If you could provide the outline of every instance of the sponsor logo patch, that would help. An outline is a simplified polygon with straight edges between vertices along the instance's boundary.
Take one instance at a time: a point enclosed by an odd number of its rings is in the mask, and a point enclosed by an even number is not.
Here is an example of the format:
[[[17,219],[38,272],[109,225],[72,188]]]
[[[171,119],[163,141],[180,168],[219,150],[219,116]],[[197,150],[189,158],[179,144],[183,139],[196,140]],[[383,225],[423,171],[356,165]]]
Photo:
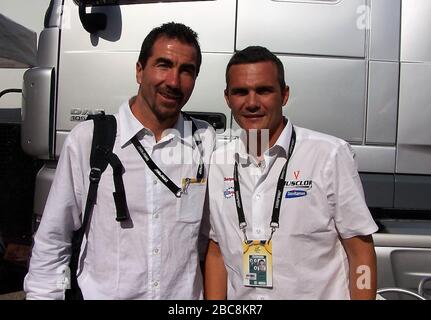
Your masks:
[[[289,180],[291,181],[286,181],[285,187],[296,190],[300,189],[303,190],[308,190],[312,189],[312,184],[313,184],[312,180]]]
[[[234,195],[234,188],[232,187],[228,187],[224,190],[223,194],[224,192],[224,197],[227,199],[232,198]]]
[[[298,198],[303,197],[307,195],[307,191],[301,190],[290,190],[286,192],[286,194],[285,198],[290,198],[290,199],[294,198]]]

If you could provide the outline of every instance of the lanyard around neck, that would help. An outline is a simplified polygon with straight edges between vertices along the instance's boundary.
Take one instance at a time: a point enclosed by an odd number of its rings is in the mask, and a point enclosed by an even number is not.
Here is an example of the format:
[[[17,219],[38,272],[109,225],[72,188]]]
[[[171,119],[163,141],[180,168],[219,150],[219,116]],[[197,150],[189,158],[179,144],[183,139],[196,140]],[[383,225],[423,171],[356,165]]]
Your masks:
[[[148,153],[139,141],[135,134],[131,141],[141,156],[148,167],[167,188],[178,198],[180,198],[184,192],[184,190],[176,185],[154,162]],[[197,145],[200,156],[200,162],[197,170],[196,179],[199,181],[204,178],[204,171],[205,169],[202,157],[201,142],[199,135],[197,133],[197,128],[193,120],[187,114],[183,113],[183,117],[188,121],[192,121],[192,134],[194,143]],[[187,188],[187,184],[184,188]]]
[[[275,231],[275,229],[279,227],[279,219],[282,197],[286,180],[286,176],[288,164],[294,149],[296,142],[296,134],[294,129],[292,125],[292,131],[287,158],[287,160],[282,169],[279,176],[277,186],[273,207],[271,220],[270,224],[271,230],[271,235],[269,241],[271,240],[272,236]],[[240,185],[238,175],[238,164],[239,163],[235,162],[234,169],[234,187],[235,203],[236,205],[240,229],[244,232],[245,241],[247,241],[246,231],[247,223],[245,219],[240,190]]]

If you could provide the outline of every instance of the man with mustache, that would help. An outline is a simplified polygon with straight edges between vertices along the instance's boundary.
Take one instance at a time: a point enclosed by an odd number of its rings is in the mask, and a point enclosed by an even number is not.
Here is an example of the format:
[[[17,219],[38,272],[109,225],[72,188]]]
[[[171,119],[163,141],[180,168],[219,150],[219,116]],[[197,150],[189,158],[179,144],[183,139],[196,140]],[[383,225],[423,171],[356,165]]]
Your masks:
[[[202,279],[199,262],[198,239],[206,190],[206,179],[210,154],[214,148],[215,136],[214,130],[205,122],[194,119],[180,112],[192,94],[201,63],[201,53],[196,33],[185,25],[171,22],[153,29],[144,40],[136,67],[136,79],[139,86],[138,94],[120,106],[119,113],[115,115],[117,128],[113,152],[123,164],[122,174],[127,208],[127,216],[115,219],[117,200],[113,198],[115,173],[109,165],[101,176],[96,199],[82,243],[78,267],[78,283],[84,299],[199,299],[203,297]],[[64,299],[65,293],[61,276],[67,274],[71,251],[72,234],[82,226],[85,205],[89,188],[90,155],[94,125],[92,121],[85,121],[72,130],[65,141],[41,223],[37,232],[28,274],[24,286],[28,299]]]
[[[365,203],[361,184],[351,148],[346,142],[340,139],[293,125],[290,120],[283,117],[282,109],[289,99],[289,87],[285,84],[283,63],[266,48],[254,46],[235,53],[227,65],[225,97],[235,119],[243,131],[240,138],[215,151],[212,156],[208,188],[210,199],[211,232],[205,267],[205,297],[209,299],[374,299],[376,294],[376,258],[371,234],[378,230]],[[259,268],[261,261],[265,261],[266,269]]]

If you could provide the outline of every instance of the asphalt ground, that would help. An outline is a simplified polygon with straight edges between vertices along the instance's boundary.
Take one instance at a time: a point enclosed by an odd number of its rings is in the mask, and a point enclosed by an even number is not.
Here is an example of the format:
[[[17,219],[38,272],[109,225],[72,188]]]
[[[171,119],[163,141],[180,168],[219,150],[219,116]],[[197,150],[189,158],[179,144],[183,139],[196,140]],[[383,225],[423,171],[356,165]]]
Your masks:
[[[25,296],[23,292],[23,281],[25,276],[27,272],[27,268],[21,264],[17,264],[0,258],[0,300],[22,300]]]

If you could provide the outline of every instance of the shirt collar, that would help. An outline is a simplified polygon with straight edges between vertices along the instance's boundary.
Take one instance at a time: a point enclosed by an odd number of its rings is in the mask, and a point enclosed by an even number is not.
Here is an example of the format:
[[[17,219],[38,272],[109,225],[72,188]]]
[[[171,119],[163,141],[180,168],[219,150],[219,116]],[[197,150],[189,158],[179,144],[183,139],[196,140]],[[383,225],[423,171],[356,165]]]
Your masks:
[[[284,151],[286,156],[288,154],[292,133],[293,127],[291,121],[290,121],[286,118],[284,119],[288,122],[274,145],[269,151],[271,152],[272,149],[276,146]]]
[[[175,124],[172,128],[166,130],[162,140],[169,140],[175,138],[190,145],[191,146],[193,146],[192,129],[192,122],[185,119],[182,113],[181,112]]]
[[[281,149],[287,156],[288,152],[293,128],[291,121],[286,118],[287,123],[274,145],[270,149],[266,150],[264,154],[265,158],[269,156],[273,156],[275,154]],[[241,130],[239,137],[236,141],[235,154],[236,161],[240,163],[246,163],[250,161],[250,156],[247,151],[246,143],[247,139],[246,130]]]
[[[119,112],[119,125],[120,139],[121,147],[123,147],[137,134],[142,131],[145,134],[151,133],[149,129],[144,127],[142,124],[133,114],[130,107],[129,101],[125,101],[120,107]],[[161,141],[165,141],[177,138],[182,141],[192,145],[192,127],[189,121],[184,122],[184,118],[182,114],[180,114],[177,121],[173,127],[173,128],[167,130]]]

